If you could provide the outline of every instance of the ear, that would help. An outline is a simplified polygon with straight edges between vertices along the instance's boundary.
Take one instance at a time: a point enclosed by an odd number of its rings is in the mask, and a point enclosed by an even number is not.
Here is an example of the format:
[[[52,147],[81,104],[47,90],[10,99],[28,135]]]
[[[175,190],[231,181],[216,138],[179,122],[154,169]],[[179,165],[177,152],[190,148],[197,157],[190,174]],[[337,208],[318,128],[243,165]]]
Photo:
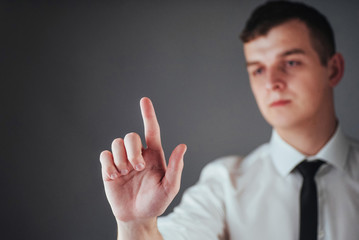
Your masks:
[[[329,83],[331,87],[334,87],[339,83],[343,76],[344,72],[344,60],[343,56],[339,53],[335,53],[331,58],[328,63],[329,73]]]

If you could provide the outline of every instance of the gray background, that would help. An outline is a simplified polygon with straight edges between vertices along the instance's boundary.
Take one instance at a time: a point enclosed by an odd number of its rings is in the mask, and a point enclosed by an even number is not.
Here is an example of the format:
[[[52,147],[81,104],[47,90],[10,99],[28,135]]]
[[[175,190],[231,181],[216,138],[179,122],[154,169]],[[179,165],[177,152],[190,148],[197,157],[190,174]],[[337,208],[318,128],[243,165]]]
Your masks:
[[[53,3],[24,1],[1,1],[0,6],[1,116],[0,183],[1,239],[114,239],[116,235],[115,222],[104,194],[98,158],[100,151],[109,148],[113,138],[124,136],[127,132],[136,131],[143,135],[143,129],[138,100],[143,96],[148,96],[153,100],[161,127],[164,146],[167,157],[178,143],[188,144],[181,191],[169,210],[177,205],[184,190],[196,182],[203,166],[220,156],[234,154],[245,155],[258,145],[269,139],[271,130],[259,114],[249,87],[242,49],[238,35],[250,13],[261,1],[154,1],[92,1],[84,3],[74,1]],[[327,15],[336,33],[338,49],[346,58],[346,72],[343,80],[336,90],[336,108],[342,127],[347,134],[359,138],[358,90],[359,60],[359,1],[315,0],[307,1]]]

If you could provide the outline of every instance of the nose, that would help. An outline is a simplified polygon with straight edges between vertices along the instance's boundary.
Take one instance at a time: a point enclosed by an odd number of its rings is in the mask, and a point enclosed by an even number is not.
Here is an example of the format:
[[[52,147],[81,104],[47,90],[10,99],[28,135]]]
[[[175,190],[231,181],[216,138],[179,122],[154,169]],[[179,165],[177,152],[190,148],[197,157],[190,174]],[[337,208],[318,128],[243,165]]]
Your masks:
[[[269,69],[269,72],[267,76],[266,82],[266,86],[267,90],[283,90],[286,86],[285,75],[285,71],[282,69],[278,67],[273,67]]]

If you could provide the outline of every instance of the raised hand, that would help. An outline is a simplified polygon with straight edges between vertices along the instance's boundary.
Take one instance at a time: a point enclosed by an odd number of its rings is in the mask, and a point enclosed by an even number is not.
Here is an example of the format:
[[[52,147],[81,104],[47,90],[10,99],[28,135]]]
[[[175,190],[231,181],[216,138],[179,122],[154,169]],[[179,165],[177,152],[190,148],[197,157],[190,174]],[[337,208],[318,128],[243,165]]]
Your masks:
[[[186,151],[186,145],[182,144],[178,145],[173,151],[169,159],[168,167],[166,161],[161,143],[160,133],[160,129],[153,106],[149,98],[142,98],[140,103],[145,132],[145,139],[147,148],[143,148],[140,137],[137,133],[128,133],[123,139],[119,138],[115,139],[112,143],[112,152],[108,151],[103,151],[100,156],[102,168],[102,173],[106,194],[117,222],[140,222],[155,218],[163,213],[179,191],[181,177],[183,166],[183,157]]]

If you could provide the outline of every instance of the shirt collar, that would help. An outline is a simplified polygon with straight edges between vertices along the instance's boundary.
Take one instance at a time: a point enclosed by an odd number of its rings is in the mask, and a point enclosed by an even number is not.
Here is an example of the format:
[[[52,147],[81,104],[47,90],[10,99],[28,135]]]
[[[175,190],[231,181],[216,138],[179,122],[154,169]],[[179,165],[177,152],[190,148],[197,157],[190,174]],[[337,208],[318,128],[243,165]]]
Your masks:
[[[335,133],[331,138],[325,145],[316,155],[312,156],[307,156],[301,153],[293,147],[284,141],[274,129],[272,130],[272,134],[270,142],[270,154],[272,158],[274,164],[279,173],[283,176],[288,175],[299,163],[305,159],[311,160],[318,159],[323,160],[341,170],[343,171],[349,149],[349,144],[342,131],[340,127],[338,126]]]

